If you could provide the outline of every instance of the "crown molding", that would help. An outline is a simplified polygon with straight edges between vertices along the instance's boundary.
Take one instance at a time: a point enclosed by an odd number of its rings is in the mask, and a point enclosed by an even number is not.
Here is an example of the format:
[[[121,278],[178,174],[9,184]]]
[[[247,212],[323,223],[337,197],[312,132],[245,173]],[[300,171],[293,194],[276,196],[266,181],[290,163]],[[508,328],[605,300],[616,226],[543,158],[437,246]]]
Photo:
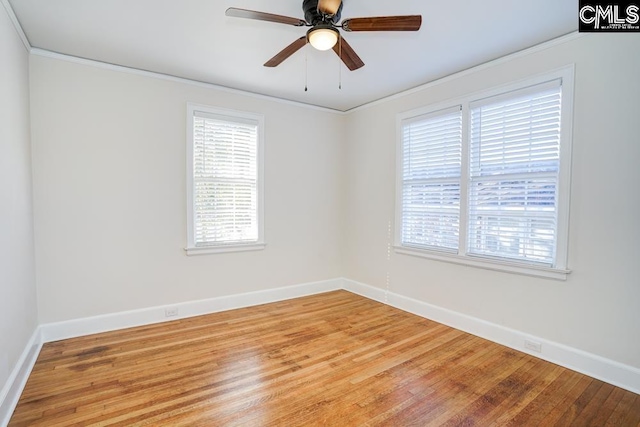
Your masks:
[[[3,5],[5,10],[15,29],[23,43],[27,51],[31,51],[32,47],[17,17],[14,12],[12,7],[8,0],[1,0],[2,5]]]
[[[281,98],[191,79],[94,60],[60,53],[31,46],[8,0],[1,0],[10,18],[27,49],[31,54],[108,70],[126,73],[196,86],[259,99],[340,115],[346,115],[372,107],[419,92],[500,64],[506,63],[580,38],[587,35],[576,31],[502,57],[484,63],[398,93],[369,102],[356,107],[344,110],[335,109]]]
[[[102,69],[146,77],[209,89],[216,90],[237,95],[247,96],[252,98],[270,101],[329,113],[343,115],[343,111],[276,97],[228,87],[166,74],[109,63],[65,54],[38,48],[31,48],[30,52],[32,55],[55,59]]]
[[[481,64],[432,81],[407,90],[373,101],[361,105],[344,111],[347,114],[360,111],[367,108],[383,104],[390,101],[423,91],[432,87],[440,85],[497,65],[507,63],[521,58],[580,38],[586,36],[586,34],[575,31],[548,41],[533,46],[498,58]]]

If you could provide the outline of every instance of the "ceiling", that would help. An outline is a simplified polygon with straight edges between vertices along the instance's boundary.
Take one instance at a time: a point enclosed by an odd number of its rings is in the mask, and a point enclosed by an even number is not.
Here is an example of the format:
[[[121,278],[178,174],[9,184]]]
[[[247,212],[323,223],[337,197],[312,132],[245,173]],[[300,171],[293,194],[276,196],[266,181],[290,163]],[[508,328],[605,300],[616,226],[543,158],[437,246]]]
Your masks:
[[[9,0],[14,11],[32,47],[83,58],[170,75],[337,110],[345,111],[558,37],[577,30],[577,0],[571,0],[393,0],[343,0],[342,18],[419,14],[424,18],[420,32],[343,32],[344,37],[367,65],[358,70],[349,72],[332,50],[320,52],[307,45],[276,68],[268,68],[261,65],[290,43],[305,34],[306,28],[224,16],[228,6],[302,18],[302,0],[271,1],[249,0],[108,0],[98,1],[76,0]],[[304,92],[306,75],[309,90]]]

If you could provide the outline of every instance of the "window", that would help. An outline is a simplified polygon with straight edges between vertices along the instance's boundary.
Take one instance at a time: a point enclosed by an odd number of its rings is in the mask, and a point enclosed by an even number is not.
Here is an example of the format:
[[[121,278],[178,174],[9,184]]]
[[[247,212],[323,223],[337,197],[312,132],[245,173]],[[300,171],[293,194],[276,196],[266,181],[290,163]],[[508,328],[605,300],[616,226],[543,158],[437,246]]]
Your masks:
[[[403,245],[456,251],[458,247],[459,212],[461,167],[462,123],[462,109],[458,106],[450,109],[429,114],[406,120],[402,128],[403,165],[402,184],[402,220],[401,239]]]
[[[209,253],[260,249],[264,248],[262,212],[262,144],[263,120],[262,116],[188,104],[187,160],[188,182],[188,237],[187,254]]]
[[[572,68],[503,89],[488,91],[427,110],[410,112],[399,116],[398,185],[396,248],[398,252],[488,268],[562,279],[566,277],[571,129]]]
[[[558,80],[546,85],[536,86],[527,90],[491,98],[471,104],[471,142],[469,200],[469,253],[553,265],[555,257],[556,223],[556,200],[559,166],[561,87]]]

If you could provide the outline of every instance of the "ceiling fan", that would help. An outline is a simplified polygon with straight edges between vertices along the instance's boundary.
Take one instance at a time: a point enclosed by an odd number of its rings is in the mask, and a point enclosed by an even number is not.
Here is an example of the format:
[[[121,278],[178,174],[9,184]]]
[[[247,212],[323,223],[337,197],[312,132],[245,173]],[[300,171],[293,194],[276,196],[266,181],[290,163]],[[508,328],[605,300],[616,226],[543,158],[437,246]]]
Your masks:
[[[311,27],[305,35],[296,40],[265,63],[265,67],[276,67],[293,54],[308,43],[318,50],[324,50],[333,49],[351,71],[362,68],[365,64],[341,35],[339,29],[350,32],[361,31],[417,31],[421,28],[422,19],[421,15],[390,16],[376,17],[354,18],[344,20],[339,24],[343,5],[342,0],[303,0],[304,20],[296,18],[262,12],[236,8],[230,8],[226,10],[226,16],[266,21],[301,27]]]

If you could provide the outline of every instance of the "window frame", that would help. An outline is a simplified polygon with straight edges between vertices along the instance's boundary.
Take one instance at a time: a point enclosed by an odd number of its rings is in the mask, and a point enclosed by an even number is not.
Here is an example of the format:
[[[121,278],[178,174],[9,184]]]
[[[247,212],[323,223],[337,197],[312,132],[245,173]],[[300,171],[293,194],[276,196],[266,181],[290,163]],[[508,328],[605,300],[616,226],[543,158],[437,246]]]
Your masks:
[[[511,83],[476,92],[446,101],[401,113],[396,116],[396,179],[394,253],[416,256],[486,269],[560,280],[566,280],[567,275],[571,272],[568,268],[568,249],[569,227],[571,172],[574,84],[574,64],[560,69]],[[557,231],[555,264],[551,266],[469,254],[468,249],[470,165],[470,104],[475,101],[506,94],[549,82],[560,79],[562,91],[560,145],[560,162],[557,189]],[[458,252],[443,251],[430,248],[419,248],[402,244],[403,162],[403,122],[421,116],[426,116],[435,112],[457,106],[462,105],[462,148],[460,206],[460,223]]]
[[[196,255],[233,252],[263,250],[266,246],[264,235],[264,116],[260,114],[239,111],[193,103],[187,103],[186,138],[187,212],[187,245],[185,249],[187,255]],[[257,173],[256,180],[257,202],[256,213],[258,232],[258,240],[245,243],[212,243],[205,246],[197,246],[195,240],[195,210],[194,206],[195,196],[194,163],[194,118],[196,112],[220,116],[224,116],[241,121],[251,121],[257,123]]]

